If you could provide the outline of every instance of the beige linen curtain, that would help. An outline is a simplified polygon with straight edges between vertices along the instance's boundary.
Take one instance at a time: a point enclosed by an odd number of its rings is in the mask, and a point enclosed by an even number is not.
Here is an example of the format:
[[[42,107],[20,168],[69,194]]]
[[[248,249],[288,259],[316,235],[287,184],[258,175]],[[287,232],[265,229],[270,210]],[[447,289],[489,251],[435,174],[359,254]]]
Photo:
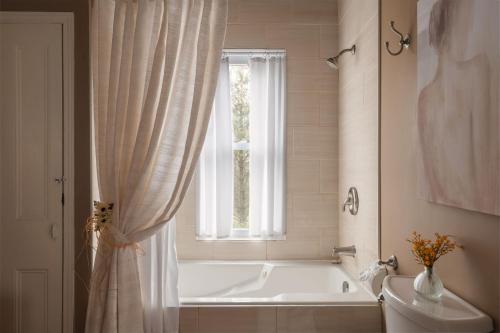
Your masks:
[[[93,0],[91,6],[91,39],[92,101],[95,131],[95,148],[100,201],[114,203],[113,214],[113,237],[119,243],[132,243],[141,241],[151,236],[173,217],[182,200],[193,173],[203,142],[211,110],[227,20],[227,0]],[[85,332],[144,332],[143,311],[136,248],[132,246],[113,248],[99,243],[92,278]]]

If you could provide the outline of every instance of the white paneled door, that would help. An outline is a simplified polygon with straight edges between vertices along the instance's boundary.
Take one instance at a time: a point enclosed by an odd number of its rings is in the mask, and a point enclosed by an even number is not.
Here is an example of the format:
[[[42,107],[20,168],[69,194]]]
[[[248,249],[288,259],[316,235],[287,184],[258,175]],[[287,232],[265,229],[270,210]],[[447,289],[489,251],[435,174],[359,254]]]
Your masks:
[[[43,23],[0,23],[0,170],[1,174],[0,183],[1,198],[0,203],[0,285],[1,319],[0,332],[47,333],[62,332],[63,297],[63,227],[64,206],[63,143],[64,124],[63,109],[63,30],[61,24]]]

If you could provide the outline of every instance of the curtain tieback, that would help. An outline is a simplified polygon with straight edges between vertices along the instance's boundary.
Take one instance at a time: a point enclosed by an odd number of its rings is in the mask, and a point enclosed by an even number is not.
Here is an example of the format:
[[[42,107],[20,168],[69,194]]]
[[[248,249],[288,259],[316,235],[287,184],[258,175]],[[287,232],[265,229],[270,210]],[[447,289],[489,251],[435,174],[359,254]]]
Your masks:
[[[132,241],[120,230],[112,223],[113,211],[113,203],[107,203],[98,201],[94,201],[94,210],[93,215],[88,218],[85,228],[87,232],[87,245],[91,246],[91,237],[88,236],[93,232],[95,232],[98,243],[103,242],[107,245],[114,248],[125,248],[131,246],[136,250],[140,250],[140,247],[137,242]]]
[[[138,243],[129,240],[129,238],[123,233],[114,225],[110,224],[106,226],[107,232],[108,230],[112,237],[112,243],[111,245],[116,248],[124,248],[129,246],[133,246],[134,248],[139,249],[139,247]]]

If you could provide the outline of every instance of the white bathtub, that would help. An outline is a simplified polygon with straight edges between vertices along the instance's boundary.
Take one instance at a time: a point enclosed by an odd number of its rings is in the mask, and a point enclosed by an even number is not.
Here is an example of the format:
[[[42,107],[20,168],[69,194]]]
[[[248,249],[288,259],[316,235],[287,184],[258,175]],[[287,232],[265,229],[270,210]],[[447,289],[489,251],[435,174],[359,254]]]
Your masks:
[[[179,266],[179,287],[181,306],[256,305],[371,305],[377,304],[377,299],[361,285],[353,279],[342,269],[341,265],[335,265],[328,261],[180,261]],[[343,292],[343,282],[348,282],[349,288],[348,292]]]

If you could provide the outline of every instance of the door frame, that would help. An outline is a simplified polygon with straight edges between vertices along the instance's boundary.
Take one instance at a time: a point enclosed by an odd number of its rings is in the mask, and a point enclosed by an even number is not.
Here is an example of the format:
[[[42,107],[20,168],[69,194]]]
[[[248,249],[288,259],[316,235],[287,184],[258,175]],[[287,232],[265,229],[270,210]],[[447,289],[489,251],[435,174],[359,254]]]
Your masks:
[[[62,28],[63,54],[63,127],[63,175],[65,179],[63,187],[64,195],[63,224],[63,272],[62,329],[64,333],[73,333],[74,302],[74,16],[72,12],[12,12],[0,11],[0,23],[42,23],[61,24]]]

